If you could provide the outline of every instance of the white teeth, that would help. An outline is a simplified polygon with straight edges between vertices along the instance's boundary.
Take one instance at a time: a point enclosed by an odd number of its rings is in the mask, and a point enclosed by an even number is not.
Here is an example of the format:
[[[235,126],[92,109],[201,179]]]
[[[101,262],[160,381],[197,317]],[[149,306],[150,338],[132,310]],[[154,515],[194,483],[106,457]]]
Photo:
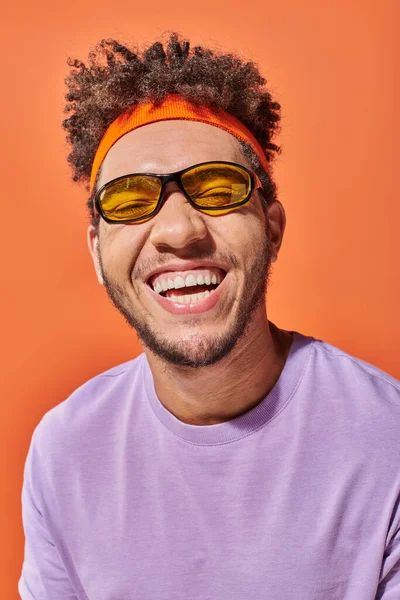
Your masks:
[[[187,304],[191,302],[196,302],[198,298],[198,294],[190,294],[192,295],[174,296],[170,296],[169,299],[173,300],[181,304]]]
[[[179,276],[177,276],[174,280],[174,288],[177,289],[184,287],[185,287],[185,282],[183,278]]]
[[[197,282],[197,281],[193,274],[191,274],[187,276],[185,284],[186,284],[186,287],[189,287],[196,286]]]
[[[177,276],[174,278],[170,275],[164,278],[158,278],[153,286],[154,291],[160,294],[162,292],[173,289],[177,289],[185,287],[193,287],[197,285],[218,285],[223,279],[223,275],[212,273],[213,274],[208,273],[205,275],[201,274],[197,275],[191,272],[187,277]]]
[[[207,291],[200,293],[196,294],[192,294],[180,296],[172,295],[168,297],[166,297],[170,300],[183,304],[193,303],[208,297],[209,295],[215,291],[216,290],[212,290],[211,292],[207,290]]]

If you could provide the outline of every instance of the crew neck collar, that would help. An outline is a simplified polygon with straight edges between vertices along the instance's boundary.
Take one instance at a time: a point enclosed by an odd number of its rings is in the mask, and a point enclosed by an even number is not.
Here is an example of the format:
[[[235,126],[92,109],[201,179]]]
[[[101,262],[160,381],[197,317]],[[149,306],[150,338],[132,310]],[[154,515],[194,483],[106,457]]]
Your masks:
[[[152,374],[145,352],[141,356],[143,381],[148,400],[156,416],[171,432],[186,442],[201,445],[212,445],[231,442],[251,434],[269,422],[283,410],[293,397],[306,366],[313,342],[317,340],[313,337],[304,335],[296,331],[287,331],[293,334],[293,338],[289,353],[278,380],[270,391],[257,406],[237,417],[221,423],[210,425],[194,425],[185,423],[174,416],[160,401],[156,393]]]

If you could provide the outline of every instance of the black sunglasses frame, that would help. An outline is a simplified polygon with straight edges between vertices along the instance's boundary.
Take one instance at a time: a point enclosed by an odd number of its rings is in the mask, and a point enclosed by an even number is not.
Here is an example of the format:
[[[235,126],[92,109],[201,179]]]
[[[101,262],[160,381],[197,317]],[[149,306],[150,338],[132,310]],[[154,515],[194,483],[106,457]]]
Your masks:
[[[241,206],[248,202],[258,182],[258,187],[263,188],[257,175],[242,165],[233,162],[225,161],[207,161],[209,162],[198,163],[182,170],[169,174],[162,175],[153,173],[137,173],[127,174],[114,179],[104,184],[96,193],[94,201],[96,209],[104,220],[110,224],[126,224],[146,221],[155,216],[161,208],[167,184],[172,181],[176,183],[183,194],[190,204],[196,209],[202,211],[222,211]],[[228,207],[199,207],[190,197],[185,190],[181,181],[182,175],[197,167],[207,165],[217,165],[219,164],[230,165],[242,169],[248,173],[251,182],[249,192],[245,199]],[[136,175],[140,175],[157,177],[160,180],[162,185],[155,209],[144,217],[122,220],[123,219],[113,220],[106,217],[101,207],[99,198],[102,192],[108,186],[116,182],[130,177]]]

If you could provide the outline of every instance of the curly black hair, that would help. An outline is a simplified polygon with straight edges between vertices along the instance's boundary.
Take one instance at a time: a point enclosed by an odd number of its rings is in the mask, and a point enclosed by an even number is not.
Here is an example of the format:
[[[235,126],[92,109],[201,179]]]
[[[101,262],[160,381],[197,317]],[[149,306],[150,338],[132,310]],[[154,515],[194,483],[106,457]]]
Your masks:
[[[124,111],[147,100],[159,105],[169,93],[178,94],[192,102],[223,109],[243,122],[259,142],[265,153],[267,160],[272,163],[274,156],[282,150],[270,140],[279,131],[280,104],[273,100],[257,67],[252,61],[245,62],[235,55],[218,53],[208,48],[197,46],[191,49],[188,41],[181,39],[176,32],[170,34],[165,44],[158,41],[140,51],[131,49],[113,39],[102,39],[88,55],[88,65],[76,59],[68,58],[67,64],[72,68],[65,80],[67,87],[65,113],[74,113],[62,122],[72,149],[67,159],[72,168],[74,181],[84,183],[88,191],[92,164],[99,143],[108,126]],[[244,153],[262,182],[265,206],[276,200],[276,186],[269,173],[264,170],[256,154],[248,143],[240,141]],[[91,222],[97,229],[100,216],[94,211],[93,204],[96,186],[86,202]]]

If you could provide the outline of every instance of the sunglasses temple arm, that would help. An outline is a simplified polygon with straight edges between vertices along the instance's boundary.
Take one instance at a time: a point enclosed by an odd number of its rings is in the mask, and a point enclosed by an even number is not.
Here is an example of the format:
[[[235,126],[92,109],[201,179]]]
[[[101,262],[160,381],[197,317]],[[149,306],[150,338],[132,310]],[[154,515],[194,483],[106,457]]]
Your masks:
[[[254,190],[263,189],[263,186],[260,180],[258,175],[255,173],[254,172],[255,180],[256,184]]]

